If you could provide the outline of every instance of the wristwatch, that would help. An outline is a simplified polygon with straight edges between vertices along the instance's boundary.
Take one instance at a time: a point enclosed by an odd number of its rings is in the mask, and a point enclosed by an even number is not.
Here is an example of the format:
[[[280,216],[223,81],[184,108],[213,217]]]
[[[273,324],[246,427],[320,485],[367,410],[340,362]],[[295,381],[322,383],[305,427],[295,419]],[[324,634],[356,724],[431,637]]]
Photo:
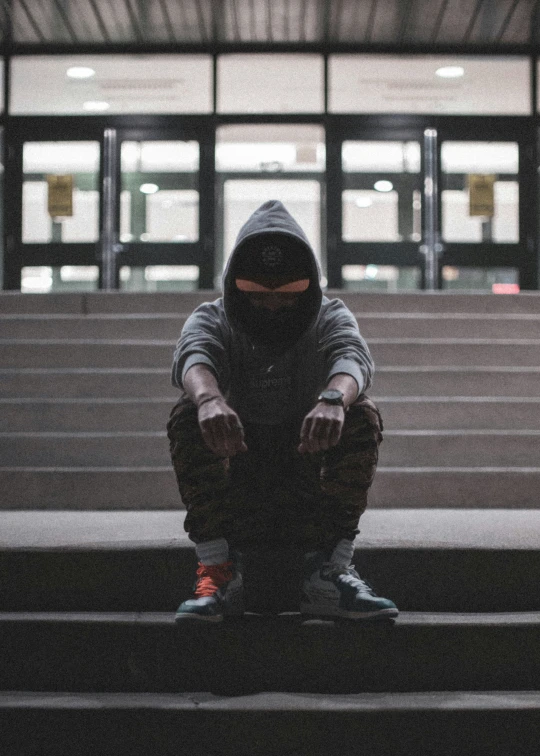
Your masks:
[[[330,405],[336,405],[344,407],[344,394],[340,391],[336,389],[325,389],[318,397],[318,402],[323,402]]]

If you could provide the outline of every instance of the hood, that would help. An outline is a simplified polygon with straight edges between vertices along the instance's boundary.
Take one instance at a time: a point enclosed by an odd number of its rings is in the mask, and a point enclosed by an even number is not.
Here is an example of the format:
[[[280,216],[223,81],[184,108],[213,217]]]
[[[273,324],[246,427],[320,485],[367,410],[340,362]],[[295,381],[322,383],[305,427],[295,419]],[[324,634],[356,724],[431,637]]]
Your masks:
[[[315,323],[319,315],[322,299],[322,291],[320,283],[320,271],[315,254],[303,230],[279,200],[269,200],[259,207],[250,217],[241,229],[224,271],[222,283],[224,308],[227,319],[232,328],[243,332],[255,343],[289,348]],[[299,296],[297,305],[287,312],[279,312],[275,318],[250,304],[247,296],[236,288],[235,281],[239,260],[246,261],[246,254],[256,254],[260,244],[260,250],[267,244],[280,247],[284,255],[304,257],[305,266],[309,273],[310,284],[307,290]],[[286,269],[288,260],[283,260]]]

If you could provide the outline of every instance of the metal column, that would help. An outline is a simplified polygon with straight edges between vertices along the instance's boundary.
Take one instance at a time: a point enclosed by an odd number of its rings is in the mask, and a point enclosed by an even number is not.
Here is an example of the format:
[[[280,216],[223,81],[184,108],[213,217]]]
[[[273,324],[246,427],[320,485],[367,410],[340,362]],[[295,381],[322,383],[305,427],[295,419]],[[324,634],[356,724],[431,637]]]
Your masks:
[[[425,268],[425,289],[430,290],[436,290],[439,286],[439,278],[440,256],[443,248],[440,240],[438,202],[438,162],[437,147],[438,136],[436,129],[424,129],[424,136],[424,221],[423,236],[424,242],[419,249],[426,257]]]
[[[113,290],[118,288],[117,254],[121,251],[122,247],[118,242],[116,228],[118,186],[117,171],[118,146],[116,129],[108,128],[104,130],[103,161],[102,225],[101,242],[101,260],[102,266],[101,285],[104,290]]]

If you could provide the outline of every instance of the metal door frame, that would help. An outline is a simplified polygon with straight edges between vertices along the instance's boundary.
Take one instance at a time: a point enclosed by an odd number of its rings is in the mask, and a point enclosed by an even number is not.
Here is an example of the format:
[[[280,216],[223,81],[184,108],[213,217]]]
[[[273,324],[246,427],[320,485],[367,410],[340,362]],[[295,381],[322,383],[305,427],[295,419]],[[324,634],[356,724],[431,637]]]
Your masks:
[[[464,267],[518,267],[521,289],[536,289],[538,278],[538,230],[530,208],[537,206],[537,177],[534,160],[536,152],[534,126],[530,117],[436,116],[416,116],[385,115],[381,116],[327,116],[327,159],[328,275],[330,288],[341,288],[343,283],[341,269],[345,264],[408,265],[421,266],[422,290],[428,285],[430,276],[426,276],[426,269],[430,254],[435,258],[434,288],[442,288],[441,271],[443,265],[458,265]],[[440,173],[440,155],[441,143],[448,140],[465,141],[516,141],[519,146],[519,218],[520,240],[518,244],[492,243],[446,243],[440,239],[441,199],[440,181],[434,196],[436,203],[431,209],[432,221],[430,226],[427,179],[435,180]],[[423,238],[421,242],[347,242],[342,239],[342,194],[344,186],[341,158],[343,141],[355,139],[381,141],[419,141],[423,145],[421,170],[423,187],[422,220]],[[426,172],[428,151],[427,144],[429,131],[434,137],[436,159],[429,177]],[[429,227],[432,233],[431,238],[426,238]]]
[[[120,265],[170,264],[199,266],[199,288],[213,288],[215,204],[214,128],[211,117],[91,117],[40,117],[11,117],[5,133],[6,152],[5,185],[12,188],[5,198],[5,235],[6,243],[4,287],[8,289],[20,289],[22,268],[26,266],[97,265],[99,269],[99,288],[114,288],[118,286],[118,272]],[[197,140],[200,145],[199,180],[199,241],[190,243],[132,243],[121,245],[118,238],[119,223],[120,153],[122,140]],[[30,141],[97,141],[100,145],[100,183],[99,238],[95,243],[22,243],[23,145]]]

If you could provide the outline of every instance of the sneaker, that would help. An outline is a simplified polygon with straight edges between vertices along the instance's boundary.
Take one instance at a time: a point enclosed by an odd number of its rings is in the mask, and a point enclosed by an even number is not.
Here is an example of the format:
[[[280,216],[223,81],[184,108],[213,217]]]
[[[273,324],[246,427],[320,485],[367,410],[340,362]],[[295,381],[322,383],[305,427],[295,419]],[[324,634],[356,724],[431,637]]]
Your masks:
[[[329,617],[338,617],[356,620],[377,619],[391,619],[397,617],[399,612],[396,606],[391,600],[379,597],[368,582],[360,578],[353,565],[343,566],[324,561],[325,555],[318,553],[306,556],[306,571],[303,586],[300,610],[302,614]]]
[[[217,565],[204,565],[199,562],[194,592],[194,598],[184,601],[179,607],[175,616],[175,621],[181,621],[185,619],[198,620],[210,622],[221,622],[225,616],[241,617],[244,613],[243,598],[243,586],[242,575],[236,559]]]

